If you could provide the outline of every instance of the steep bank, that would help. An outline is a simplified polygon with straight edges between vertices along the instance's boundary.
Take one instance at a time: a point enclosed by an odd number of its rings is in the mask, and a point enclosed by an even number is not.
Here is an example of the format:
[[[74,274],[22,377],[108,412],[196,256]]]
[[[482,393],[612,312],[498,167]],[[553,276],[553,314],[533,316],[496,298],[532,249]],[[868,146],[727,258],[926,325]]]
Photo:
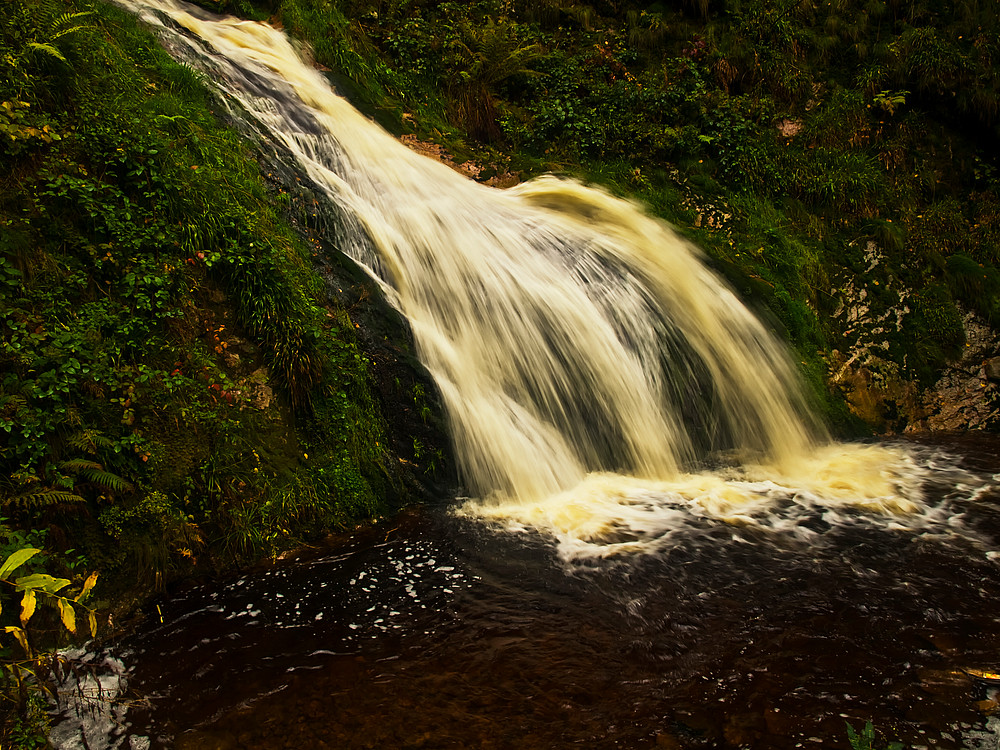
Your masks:
[[[275,179],[280,163],[254,151],[239,134],[223,125],[197,74],[169,59],[131,16],[108,5],[26,0],[7,4],[0,30],[0,300],[3,313],[0,376],[0,554],[25,546],[45,547],[36,569],[73,578],[94,568],[103,571],[98,593],[150,592],[172,577],[209,572],[273,555],[330,530],[373,520],[423,492],[422,485],[448,480],[447,441],[433,424],[440,417],[434,390],[407,350],[408,332],[374,287],[313,232],[317,220],[307,185],[286,173],[291,189]]]

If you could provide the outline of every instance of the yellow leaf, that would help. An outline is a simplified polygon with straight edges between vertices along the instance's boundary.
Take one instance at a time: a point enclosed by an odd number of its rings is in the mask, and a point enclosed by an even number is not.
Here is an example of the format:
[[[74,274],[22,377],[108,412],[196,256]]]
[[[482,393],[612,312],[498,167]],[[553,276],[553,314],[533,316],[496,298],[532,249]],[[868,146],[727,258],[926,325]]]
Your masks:
[[[75,601],[80,602],[86,598],[94,587],[96,583],[99,573],[95,571],[87,578],[80,594],[76,597]]]
[[[62,622],[66,629],[75,634],[76,630],[75,613],[70,603],[66,599],[59,598],[57,601]]]
[[[5,632],[12,633],[22,647],[25,653],[29,658],[32,654],[25,631],[21,628],[14,626],[8,626],[4,628]]]
[[[35,611],[36,603],[36,595],[34,590],[29,589],[24,592],[22,600],[22,607],[20,615],[20,620],[23,626],[26,626]]]
[[[90,632],[92,637],[96,637],[97,629],[97,619],[95,614],[92,610],[89,613],[89,624]]]

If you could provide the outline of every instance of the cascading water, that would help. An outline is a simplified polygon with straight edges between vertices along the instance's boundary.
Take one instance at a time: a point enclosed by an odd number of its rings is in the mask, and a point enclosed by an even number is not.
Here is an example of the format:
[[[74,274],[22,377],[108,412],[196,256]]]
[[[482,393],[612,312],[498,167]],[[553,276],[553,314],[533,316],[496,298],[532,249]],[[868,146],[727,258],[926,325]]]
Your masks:
[[[158,26],[173,53],[204,70],[265,143],[279,143],[339,210],[337,244],[371,272],[411,323],[421,356],[443,390],[466,483],[476,495],[455,513],[426,506],[353,536],[333,555],[217,581],[170,598],[115,655],[87,654],[88,665],[105,664],[144,700],[99,712],[68,709],[52,740],[59,748],[495,747],[499,748],[766,747],[781,750],[837,746],[847,720],[860,729],[869,718],[916,747],[996,747],[996,735],[969,706],[975,688],[969,666],[999,670],[1000,619],[995,616],[1000,502],[995,491],[1000,444],[967,466],[933,448],[841,445],[828,441],[808,415],[784,350],[671,230],[628,203],[568,181],[545,177],[507,191],[489,190],[405,149],[337,97],[280,33],[264,25],[211,17],[172,0],[120,0]],[[497,535],[481,518],[543,534]],[[599,560],[617,552],[652,552],[620,565]],[[551,557],[551,538],[571,569]]]
[[[704,265],[697,250],[635,205],[571,181],[546,176],[505,191],[487,188],[407,149],[334,93],[323,75],[305,62],[282,33],[260,23],[208,17],[173,0],[127,2],[163,31],[175,53],[202,69],[263,136],[281,145],[342,213],[345,228],[336,242],[377,278],[412,325],[420,357],[441,387],[464,480],[476,499],[464,511],[542,528],[563,540],[562,554],[602,554],[663,539],[681,512],[752,521],[779,496],[810,504],[852,504],[911,513],[920,509],[920,471],[904,453],[884,448],[831,446],[807,412],[785,349]],[[729,467],[707,473],[707,462]]]

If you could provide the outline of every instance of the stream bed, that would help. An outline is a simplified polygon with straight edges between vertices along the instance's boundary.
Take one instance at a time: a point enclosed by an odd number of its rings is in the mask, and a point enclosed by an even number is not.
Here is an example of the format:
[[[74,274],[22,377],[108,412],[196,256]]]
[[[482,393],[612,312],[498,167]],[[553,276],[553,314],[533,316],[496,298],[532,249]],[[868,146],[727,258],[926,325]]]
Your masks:
[[[994,474],[1000,470],[1000,440],[980,437],[940,439],[921,448],[962,458],[935,458],[978,478],[979,487],[948,500],[949,522],[919,531],[865,523],[828,525],[821,515],[801,522],[817,531],[810,543],[779,529],[707,521],[692,525],[656,553],[568,562],[558,556],[552,539],[457,516],[449,504],[414,509],[355,535],[314,559],[287,562],[164,598],[151,609],[146,626],[99,657],[122,666],[121,694],[113,700],[115,720],[81,727],[69,719],[56,728],[57,746],[100,748],[605,748],[849,748],[845,721],[860,730],[869,719],[884,736],[919,748],[997,748],[994,720],[987,718],[996,687],[974,671],[1000,672],[1000,558],[1000,494]]]

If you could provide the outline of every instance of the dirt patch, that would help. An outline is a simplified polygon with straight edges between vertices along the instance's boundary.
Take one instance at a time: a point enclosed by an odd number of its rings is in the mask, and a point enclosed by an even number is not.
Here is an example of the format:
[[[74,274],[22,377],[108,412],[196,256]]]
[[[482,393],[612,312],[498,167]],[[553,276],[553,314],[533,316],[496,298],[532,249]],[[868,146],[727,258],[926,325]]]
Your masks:
[[[415,134],[405,134],[400,137],[400,141],[412,150],[424,156],[437,160],[469,178],[486,185],[499,188],[508,188],[521,182],[521,174],[505,171],[501,172],[496,165],[482,165],[473,161],[457,162],[452,154],[441,145],[419,139]]]

